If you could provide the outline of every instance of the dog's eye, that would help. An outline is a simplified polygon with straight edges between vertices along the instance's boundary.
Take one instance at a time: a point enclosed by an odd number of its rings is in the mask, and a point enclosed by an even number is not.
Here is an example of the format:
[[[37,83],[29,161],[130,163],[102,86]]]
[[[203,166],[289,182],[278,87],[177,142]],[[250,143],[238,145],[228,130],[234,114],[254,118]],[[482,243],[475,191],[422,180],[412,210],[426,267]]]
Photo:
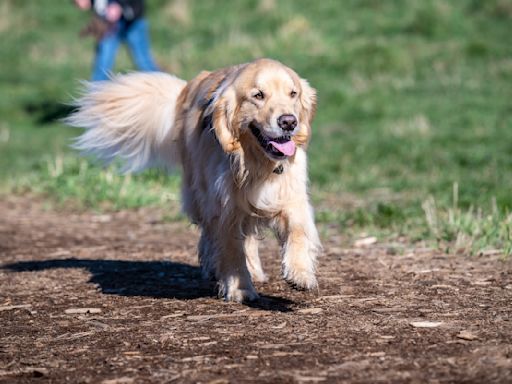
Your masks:
[[[293,98],[297,96],[297,92],[295,91],[291,91],[290,93],[290,97],[292,97]]]
[[[264,99],[264,95],[262,91],[259,91],[253,95],[253,97],[259,100],[263,100]]]

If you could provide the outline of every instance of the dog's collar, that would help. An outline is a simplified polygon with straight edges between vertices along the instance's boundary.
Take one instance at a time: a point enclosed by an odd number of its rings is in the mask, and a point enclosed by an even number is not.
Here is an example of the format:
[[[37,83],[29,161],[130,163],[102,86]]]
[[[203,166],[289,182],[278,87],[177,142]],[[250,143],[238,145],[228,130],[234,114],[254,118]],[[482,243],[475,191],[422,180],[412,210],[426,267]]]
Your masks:
[[[213,118],[211,114],[210,114],[203,117],[202,125],[202,129],[203,131],[212,130],[213,126]]]
[[[214,127],[212,126],[213,118],[212,113],[207,115],[203,115],[202,128],[204,130],[210,130]],[[207,100],[206,100],[202,107],[203,113],[213,102],[214,99],[215,98],[211,97]]]
[[[280,164],[273,170],[273,174],[274,173],[278,175],[282,174],[284,171],[284,166],[281,164]]]

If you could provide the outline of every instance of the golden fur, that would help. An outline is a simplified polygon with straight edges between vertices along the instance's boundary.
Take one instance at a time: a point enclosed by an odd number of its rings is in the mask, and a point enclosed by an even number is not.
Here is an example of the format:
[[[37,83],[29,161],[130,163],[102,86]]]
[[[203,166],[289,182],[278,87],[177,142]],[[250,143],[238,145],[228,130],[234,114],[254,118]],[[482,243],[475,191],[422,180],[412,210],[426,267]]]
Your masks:
[[[258,232],[262,226],[270,226],[275,232],[280,243],[284,279],[300,289],[316,288],[315,266],[317,255],[321,247],[307,193],[307,178],[306,147],[311,134],[311,124],[316,104],[316,92],[291,69],[274,60],[260,59],[252,62],[211,72],[203,72],[188,83],[173,76],[161,73],[136,73],[117,76],[106,82],[86,83],[85,93],[77,101],[77,111],[67,119],[68,124],[88,129],[77,140],[76,147],[107,162],[117,158],[123,160],[126,171],[137,171],[150,166],[180,164],[183,171],[183,209],[201,231],[198,253],[203,275],[218,280],[220,294],[228,301],[256,300],[257,295],[251,279],[258,281],[266,280],[258,255]]]

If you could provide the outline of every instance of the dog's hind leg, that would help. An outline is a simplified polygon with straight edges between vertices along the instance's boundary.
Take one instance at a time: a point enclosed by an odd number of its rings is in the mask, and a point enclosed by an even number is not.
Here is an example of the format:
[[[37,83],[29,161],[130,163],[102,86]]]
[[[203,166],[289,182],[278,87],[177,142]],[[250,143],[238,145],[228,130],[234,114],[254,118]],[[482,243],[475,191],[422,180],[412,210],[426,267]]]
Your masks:
[[[203,228],[201,235],[198,246],[198,260],[201,268],[201,272],[204,279],[211,280],[215,280],[215,256],[216,248],[207,232]]]
[[[266,282],[268,279],[262,268],[261,262],[259,256],[258,245],[259,241],[256,234],[246,236],[244,244],[247,261],[247,266],[253,281],[260,282]]]

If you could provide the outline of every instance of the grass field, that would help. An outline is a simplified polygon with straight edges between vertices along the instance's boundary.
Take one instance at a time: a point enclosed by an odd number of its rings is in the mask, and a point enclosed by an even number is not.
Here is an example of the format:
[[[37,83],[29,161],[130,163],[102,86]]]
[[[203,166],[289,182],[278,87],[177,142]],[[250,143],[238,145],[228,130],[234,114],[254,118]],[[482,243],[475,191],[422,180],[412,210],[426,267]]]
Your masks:
[[[440,246],[474,251],[499,249],[506,254],[512,253],[512,227],[512,46],[510,42],[512,0],[398,0],[383,2],[375,0],[317,1],[299,0],[175,1],[153,0],[148,3],[154,53],[163,68],[187,80],[203,69],[212,69],[265,56],[275,58],[292,67],[318,89],[319,105],[310,152],[310,176],[318,221],[339,224],[347,233],[389,236],[405,235],[413,241],[423,239],[437,240]],[[71,138],[79,133],[56,122],[67,110],[62,106],[76,94],[79,79],[89,78],[94,41],[77,37],[88,16],[64,1],[48,0],[41,2],[3,0],[0,5],[0,190],[4,193],[33,193],[57,202],[84,208],[111,209],[173,204],[179,200],[179,177],[155,171],[124,177],[78,157],[68,147]],[[127,52],[119,53],[117,71],[133,70]]]

